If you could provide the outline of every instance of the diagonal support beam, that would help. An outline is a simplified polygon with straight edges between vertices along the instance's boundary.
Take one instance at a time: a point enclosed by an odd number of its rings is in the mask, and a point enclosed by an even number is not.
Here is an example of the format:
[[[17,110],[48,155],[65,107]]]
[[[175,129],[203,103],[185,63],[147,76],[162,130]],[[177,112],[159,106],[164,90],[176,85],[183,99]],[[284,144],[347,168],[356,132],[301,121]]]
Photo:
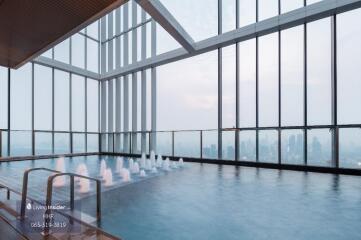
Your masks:
[[[194,41],[192,38],[179,23],[173,16],[159,0],[135,0],[148,14],[152,16],[152,18],[158,22],[164,29],[190,53],[195,51],[194,45]]]

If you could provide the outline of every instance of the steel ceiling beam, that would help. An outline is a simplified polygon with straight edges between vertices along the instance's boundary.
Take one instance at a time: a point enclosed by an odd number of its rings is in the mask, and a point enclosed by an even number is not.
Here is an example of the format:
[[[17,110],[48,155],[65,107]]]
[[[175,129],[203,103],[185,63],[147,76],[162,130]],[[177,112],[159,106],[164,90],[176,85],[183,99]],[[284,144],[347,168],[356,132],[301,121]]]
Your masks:
[[[239,42],[279,31],[317,20],[347,11],[359,8],[361,7],[361,0],[324,0],[277,16],[242,27],[226,33],[197,42],[193,45],[196,51],[190,52],[182,48],[181,48],[146,59],[106,73],[101,75],[101,80],[105,80],[135,72],[145,69],[152,68],[169,63],[197,55],[217,49],[221,47],[225,47]],[[148,2],[146,0],[135,0],[141,2],[143,1]],[[155,0],[150,0],[148,1],[152,2]]]
[[[179,23],[174,17],[167,9],[159,0],[135,0],[145,11],[165,29],[176,41],[190,53],[195,51],[194,45],[194,41],[192,38]]]

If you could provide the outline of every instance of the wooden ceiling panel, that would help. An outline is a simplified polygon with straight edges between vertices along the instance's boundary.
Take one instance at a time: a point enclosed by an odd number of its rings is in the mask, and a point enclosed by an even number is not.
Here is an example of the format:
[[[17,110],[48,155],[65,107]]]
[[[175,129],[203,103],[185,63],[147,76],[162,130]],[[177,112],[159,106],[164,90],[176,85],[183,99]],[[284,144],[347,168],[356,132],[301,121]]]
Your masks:
[[[0,65],[13,68],[17,68],[36,57],[80,30],[107,13],[129,0],[0,0]]]

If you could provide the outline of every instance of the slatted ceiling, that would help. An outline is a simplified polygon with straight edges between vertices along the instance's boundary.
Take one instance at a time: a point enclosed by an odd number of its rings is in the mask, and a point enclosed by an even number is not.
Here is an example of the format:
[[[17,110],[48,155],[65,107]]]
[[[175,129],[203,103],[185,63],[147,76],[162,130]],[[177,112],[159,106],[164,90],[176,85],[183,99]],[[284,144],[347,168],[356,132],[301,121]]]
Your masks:
[[[80,30],[89,24],[112,10],[128,1],[129,0],[0,0],[0,65],[13,68],[17,68],[33,58],[36,57]]]

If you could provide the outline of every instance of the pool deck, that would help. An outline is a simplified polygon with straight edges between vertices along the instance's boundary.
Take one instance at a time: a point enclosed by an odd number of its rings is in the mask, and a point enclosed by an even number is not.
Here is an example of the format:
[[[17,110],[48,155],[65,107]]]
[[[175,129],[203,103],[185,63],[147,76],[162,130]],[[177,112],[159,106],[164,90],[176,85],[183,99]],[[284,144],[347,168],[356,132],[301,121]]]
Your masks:
[[[1,217],[0,218],[0,233],[1,239],[21,240],[25,240],[28,238],[26,238],[18,232],[7,222]]]
[[[120,238],[116,237],[88,224],[71,219],[68,217],[62,217],[67,220],[67,225],[70,225],[70,229],[75,229],[74,231],[64,232],[52,232],[50,231],[50,235],[44,236],[30,227],[29,219],[19,220],[19,214],[13,209],[14,205],[12,202],[7,200],[3,201],[0,200],[0,239],[19,240],[60,240],[67,239],[76,240],[89,239],[112,240],[120,240]]]

